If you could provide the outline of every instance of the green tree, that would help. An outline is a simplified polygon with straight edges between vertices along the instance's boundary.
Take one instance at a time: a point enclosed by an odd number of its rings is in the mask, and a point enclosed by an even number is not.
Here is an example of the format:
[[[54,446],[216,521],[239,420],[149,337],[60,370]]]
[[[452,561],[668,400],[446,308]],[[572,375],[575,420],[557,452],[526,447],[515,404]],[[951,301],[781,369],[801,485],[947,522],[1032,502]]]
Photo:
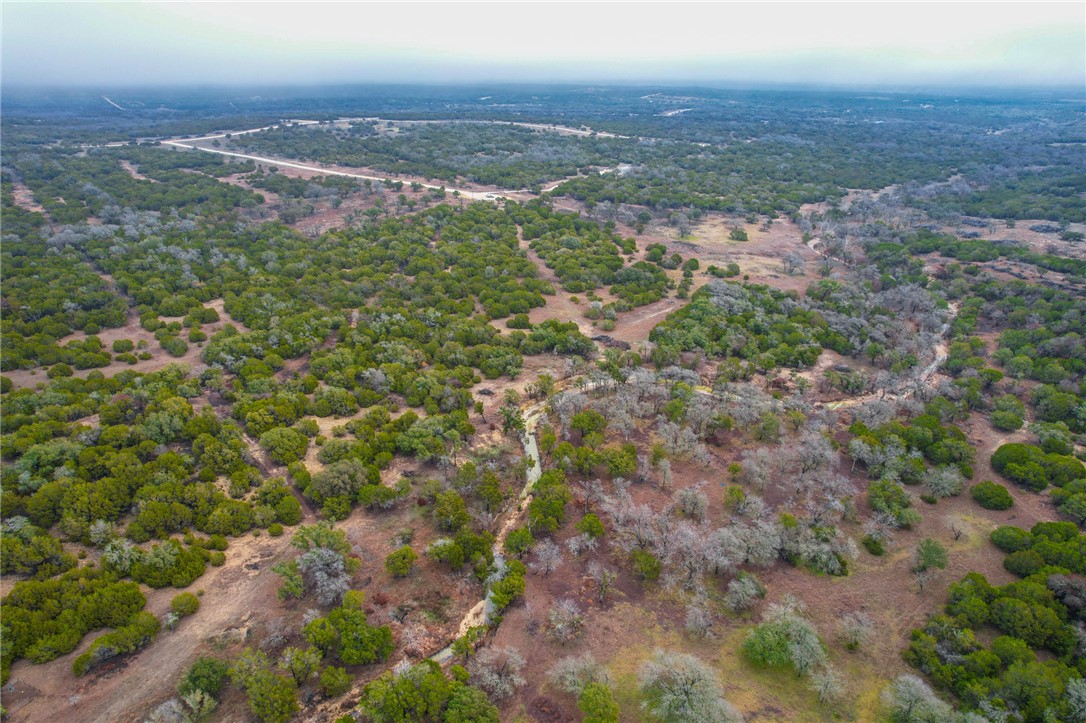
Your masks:
[[[322,657],[321,653],[315,646],[304,649],[293,647],[287,647],[281,654],[278,665],[280,669],[290,674],[293,680],[297,686],[302,686],[319,667]]]
[[[418,556],[410,546],[405,546],[387,555],[385,562],[385,570],[393,577],[404,577],[409,574]]]
[[[342,667],[329,666],[322,671],[320,677],[320,685],[322,693],[328,698],[337,697],[350,690],[352,683],[352,678]]]
[[[924,538],[917,545],[913,570],[921,590],[934,572],[938,569],[945,569],[948,561],[946,548],[940,543],[932,538]]]
[[[441,529],[449,531],[456,531],[468,523],[471,518],[463,499],[457,492],[451,490],[444,492],[438,493],[435,499],[435,504],[433,513],[435,521]]]
[[[260,436],[260,443],[268,452],[270,457],[279,464],[286,465],[300,460],[304,457],[309,445],[309,439],[302,433],[294,429],[286,427],[277,427],[269,430]]]
[[[611,688],[599,682],[590,682],[585,686],[578,699],[578,707],[584,717],[584,723],[619,723],[619,708]]]

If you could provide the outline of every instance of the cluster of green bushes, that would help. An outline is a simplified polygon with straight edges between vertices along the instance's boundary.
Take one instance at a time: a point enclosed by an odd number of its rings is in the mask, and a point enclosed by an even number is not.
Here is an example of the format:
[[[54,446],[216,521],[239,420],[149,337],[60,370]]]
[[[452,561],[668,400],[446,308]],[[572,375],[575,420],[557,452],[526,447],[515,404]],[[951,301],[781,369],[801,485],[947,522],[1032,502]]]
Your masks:
[[[872,429],[860,421],[848,427],[854,438],[849,446],[849,452],[854,460],[864,463],[872,478],[889,478],[908,484],[917,484],[924,481],[925,461],[942,466],[955,466],[965,478],[972,478],[975,450],[962,430],[953,424],[942,424],[935,415],[923,414],[906,423],[897,419]]]
[[[1010,443],[1001,446],[992,454],[991,462],[993,469],[1008,479],[1033,491],[1042,491],[1051,484],[1057,487],[1063,487],[1076,480],[1086,478],[1086,466],[1072,456],[1045,452],[1042,448],[1022,443]]]
[[[327,616],[316,618],[305,625],[303,634],[307,641],[321,652],[322,656],[333,656],[346,665],[369,664],[387,659],[394,647],[391,630],[387,625],[378,627],[369,624],[363,608],[364,596],[360,591],[348,591],[343,596],[342,604],[329,612]]]
[[[442,723],[497,723],[500,719],[498,710],[483,691],[469,685],[469,672],[460,665],[453,665],[450,670],[450,677],[446,677],[438,664],[428,660],[412,665],[399,674],[388,672],[367,684],[363,690],[359,708],[368,719],[381,722],[427,720]]]
[[[1013,498],[1005,487],[991,481],[984,481],[970,488],[970,493],[974,500],[984,508],[991,510],[1007,510],[1013,505]]]
[[[3,599],[2,609],[3,623],[2,649],[3,679],[6,683],[11,663],[23,657],[34,663],[44,663],[74,650],[86,633],[99,628],[120,628],[129,624],[144,607],[146,600],[136,583],[121,581],[116,573],[82,566],[51,579],[18,581]]]
[[[72,666],[73,673],[78,677],[84,675],[93,667],[114,657],[136,651],[153,641],[159,631],[160,623],[155,616],[147,612],[141,612],[136,614],[129,623],[107,634],[95,639],[86,651],[74,659]]]
[[[1067,683],[1086,674],[1085,660],[1074,652],[1077,643],[1072,622],[1086,619],[1082,584],[1060,574],[1043,572],[1001,587],[991,586],[981,573],[971,573],[951,587],[945,614],[933,617],[922,629],[913,630],[911,642],[904,654],[906,661],[924,673],[938,686],[954,693],[965,708],[981,712],[1000,711],[1026,721],[1067,720]],[[992,627],[1000,634],[993,639],[987,631]],[[983,645],[979,633],[992,642]]]
[[[59,223],[77,223],[101,214],[108,205],[145,211],[178,211],[181,215],[207,214],[244,207],[253,207],[263,202],[262,197],[238,186],[222,182],[202,172],[187,172],[181,169],[203,169],[252,171],[252,163],[229,166],[220,159],[207,158],[212,154],[176,153],[126,148],[122,150],[102,149],[79,155],[72,149],[43,150],[17,158],[15,164],[24,181],[53,220]],[[133,158],[150,180],[137,179],[121,166],[122,157]]]
[[[663,347],[683,351],[700,350],[712,356],[726,360],[734,358],[748,362],[759,370],[767,371],[781,367],[804,368],[813,364],[821,353],[822,343],[818,340],[827,326],[816,314],[803,310],[796,304],[794,295],[761,285],[738,284],[714,280],[694,293],[690,303],[670,315],[650,332],[650,340]]]
[[[993,531],[991,537],[994,544],[1007,554],[1003,564],[1008,570],[1026,578],[1050,566],[1079,574],[1086,574],[1086,536],[1079,532],[1075,524],[1068,522],[1040,522],[1028,531],[1012,526],[1002,526]]]
[[[79,369],[96,368],[110,364],[110,357],[94,334],[103,329],[123,326],[126,322],[127,302],[111,290],[72,246],[62,246],[59,253],[53,252],[40,238],[32,237],[27,240],[12,237],[5,241],[0,260],[5,270],[3,296],[7,308],[0,324],[5,350],[0,366],[4,371],[65,363]],[[86,340],[74,340],[60,347],[58,340],[80,329],[92,335]],[[6,209],[3,218],[7,223]]]

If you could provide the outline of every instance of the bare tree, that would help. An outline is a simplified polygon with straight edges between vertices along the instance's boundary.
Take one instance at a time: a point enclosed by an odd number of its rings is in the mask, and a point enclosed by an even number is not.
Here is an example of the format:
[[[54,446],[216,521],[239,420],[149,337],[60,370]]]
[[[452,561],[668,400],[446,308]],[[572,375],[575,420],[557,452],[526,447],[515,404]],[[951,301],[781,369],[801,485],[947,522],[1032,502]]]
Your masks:
[[[561,548],[551,540],[546,539],[538,541],[533,550],[534,561],[529,565],[533,571],[543,576],[547,575],[559,567],[562,562],[562,557]]]
[[[703,601],[697,601],[687,607],[685,621],[686,630],[696,637],[707,638],[712,636],[713,618],[705,606]]]
[[[756,576],[750,573],[741,573],[738,577],[730,581],[727,589],[726,602],[729,609],[737,613],[746,611],[755,604],[757,600],[764,598],[766,589]]]
[[[844,679],[830,664],[824,664],[811,674],[810,687],[817,695],[821,703],[833,703],[839,701],[845,693]]]
[[[646,708],[656,719],[674,721],[696,721],[708,723],[731,723],[741,721],[742,717],[730,703],[725,700],[714,670],[699,659],[691,655],[656,650],[651,658],[640,668],[639,675]]]
[[[704,482],[700,482],[692,486],[685,488],[679,491],[677,495],[679,510],[686,516],[699,522],[704,521],[708,508],[709,501],[707,495],[702,489]]]
[[[599,683],[609,686],[613,683],[606,669],[597,662],[590,652],[575,656],[573,655],[559,659],[548,673],[548,677],[555,686],[568,693],[578,696],[589,683]]]
[[[588,572],[595,585],[597,601],[603,603],[617,577],[617,573],[613,570],[596,561],[592,561],[588,567]]]
[[[839,620],[839,630],[841,640],[847,649],[853,651],[857,650],[869,640],[874,630],[874,623],[870,616],[860,611],[851,611],[842,615]]]
[[[799,251],[790,251],[783,256],[782,261],[785,270],[787,274],[792,275],[804,268],[806,262],[804,256]]]
[[[517,649],[509,647],[487,647],[480,651],[468,665],[473,683],[483,690],[494,700],[502,700],[511,696],[517,688],[525,684],[525,680],[520,674],[526,662]]]
[[[554,603],[548,612],[547,629],[549,637],[558,642],[563,644],[571,641],[579,635],[584,625],[584,617],[580,608],[573,600],[566,598],[561,598]]]

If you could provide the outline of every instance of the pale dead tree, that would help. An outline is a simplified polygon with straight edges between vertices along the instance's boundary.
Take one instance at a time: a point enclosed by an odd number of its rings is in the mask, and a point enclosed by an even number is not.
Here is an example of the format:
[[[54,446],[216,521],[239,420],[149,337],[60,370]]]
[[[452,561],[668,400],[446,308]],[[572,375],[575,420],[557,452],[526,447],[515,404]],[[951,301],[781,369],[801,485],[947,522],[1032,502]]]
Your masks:
[[[564,438],[568,439],[570,422],[573,416],[588,407],[589,401],[587,396],[580,392],[572,391],[564,391],[552,396],[548,403],[549,410],[558,417],[560,427]]]
[[[861,611],[851,611],[843,614],[839,619],[839,635],[842,642],[848,650],[855,651],[867,643],[874,631],[874,622],[870,616]]]
[[[316,547],[298,558],[297,565],[307,583],[307,587],[315,591],[318,603],[323,606],[331,605],[337,602],[349,588],[350,575],[346,572],[343,555],[333,550],[322,547]]]
[[[679,587],[685,590],[700,590],[705,569],[704,538],[699,530],[688,522],[684,521],[679,523],[668,537],[669,542],[666,552],[667,569],[665,575],[665,583],[670,587]]]
[[[723,691],[717,679],[716,671],[696,657],[685,654],[656,650],[651,659],[642,666],[639,672],[642,694],[646,701],[645,707],[655,719],[673,721],[696,721],[707,723],[740,723],[743,717],[723,696]]]
[[[656,432],[668,454],[677,457],[684,457],[693,453],[699,442],[696,434],[690,429],[669,420],[661,415],[656,418]]]
[[[741,613],[751,608],[760,599],[764,598],[766,593],[766,587],[760,582],[756,576],[750,573],[742,573],[737,577],[729,582],[725,602],[729,609],[735,613]]]
[[[502,700],[509,697],[526,682],[520,674],[526,662],[517,649],[509,647],[487,647],[477,653],[472,659],[468,666],[471,673],[472,682],[487,693],[493,700]]]
[[[609,426],[614,429],[622,435],[623,441],[628,442],[631,434],[637,430],[636,418],[630,412],[627,408],[619,407],[610,411],[609,418]]]
[[[606,393],[612,389],[617,382],[609,373],[595,367],[588,372],[589,383],[592,391],[598,396],[602,393]]]
[[[674,221],[680,238],[684,238],[689,235],[691,228],[690,220],[685,213],[679,213],[674,216]]]
[[[923,479],[923,483],[933,497],[942,498],[955,496],[961,493],[964,486],[964,479],[959,469],[955,466],[946,465],[930,469],[925,472]]]
[[[768,449],[763,446],[753,450],[745,450],[741,456],[743,471],[742,477],[745,482],[756,490],[760,491],[764,490],[774,475],[776,465],[773,460]]]
[[[816,693],[821,703],[834,703],[840,700],[845,692],[844,678],[829,664],[822,664],[810,676],[810,689]]]
[[[679,524],[672,514],[672,508],[661,511],[654,511],[651,521],[658,557],[666,558],[674,541]]]
[[[677,495],[678,508],[682,514],[698,522],[703,522],[708,511],[709,500],[703,489],[706,482],[702,481],[692,486],[680,490]]]
[[[582,505],[586,514],[592,506],[603,500],[604,494],[603,483],[598,479],[578,479],[575,484],[579,488]]]
[[[695,447],[691,456],[691,460],[696,464],[707,469],[711,466],[713,458],[712,454],[704,444],[698,442]]]
[[[534,558],[533,562],[529,565],[533,571],[543,576],[547,575],[559,567],[562,562],[561,548],[551,540],[542,540],[537,542],[532,551]]]
[[[854,406],[850,409],[850,416],[854,422],[858,421],[871,428],[882,426],[896,417],[897,411],[896,405],[892,401],[881,400],[870,400]]]
[[[651,549],[655,546],[657,539],[657,530],[653,519],[658,515],[652,508],[646,505],[629,505],[621,510],[621,515],[612,514],[612,519],[615,529],[615,541],[621,549],[627,550],[638,549]]]
[[[597,546],[597,540],[586,533],[583,533],[572,537],[567,542],[567,547],[571,554],[579,557],[582,553],[595,550]]]
[[[771,512],[768,507],[763,498],[756,494],[748,494],[736,504],[735,511],[738,516],[750,520],[756,520],[764,518]]]
[[[591,653],[586,652],[580,655],[572,655],[559,659],[548,673],[549,680],[558,688],[568,693],[579,696],[586,686],[591,683],[599,683],[609,687],[612,683],[611,677],[605,668],[599,664]]]
[[[602,604],[605,600],[617,577],[617,573],[613,570],[603,565],[597,561],[594,561],[588,565],[588,573],[595,585],[597,601]]]
[[[801,479],[805,477],[810,473],[823,469],[836,459],[837,454],[827,438],[822,433],[812,430],[807,430],[801,436],[797,444],[788,448],[786,453],[794,467],[798,470]]]
[[[665,458],[659,461],[657,467],[658,479],[661,487],[665,489],[671,488],[672,476],[671,465],[670,460]]]
[[[699,600],[687,606],[685,620],[685,627],[687,631],[696,637],[703,638],[707,638],[712,637],[712,629],[714,621],[711,614],[706,607],[703,600]]]
[[[899,527],[898,517],[889,513],[877,513],[864,523],[863,530],[865,536],[886,550],[892,549],[895,532]]]
[[[812,476],[804,488],[803,506],[814,524],[820,524],[826,521],[839,519],[850,510],[851,499],[858,491],[848,478],[831,472],[824,472]]]
[[[694,395],[688,400],[686,408],[686,420],[690,425],[695,434],[700,438],[704,438],[707,427],[718,414],[717,406],[713,400],[704,395]]]
[[[739,541],[744,563],[762,567],[770,565],[778,558],[781,547],[781,539],[780,530],[773,522],[762,519],[748,524],[736,525],[734,531]]]
[[[562,643],[570,642],[580,634],[584,625],[584,616],[580,608],[572,599],[563,598],[556,601],[549,610],[547,624],[548,635],[557,642]]]
[[[804,268],[806,262],[804,257],[799,251],[790,251],[783,256],[782,263],[787,274],[792,275]]]
[[[730,527],[723,527],[712,530],[706,537],[702,549],[707,570],[716,575],[728,575],[734,572],[742,560],[739,554],[741,547],[740,540]]]

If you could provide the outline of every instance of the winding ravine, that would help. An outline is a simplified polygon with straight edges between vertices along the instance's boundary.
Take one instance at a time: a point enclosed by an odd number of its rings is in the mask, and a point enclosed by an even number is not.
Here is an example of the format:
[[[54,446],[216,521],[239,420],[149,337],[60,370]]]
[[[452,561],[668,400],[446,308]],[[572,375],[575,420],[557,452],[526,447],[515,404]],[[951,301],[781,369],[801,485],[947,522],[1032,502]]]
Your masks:
[[[531,499],[531,488],[539,479],[542,473],[536,434],[536,429],[544,411],[544,403],[540,402],[533,405],[526,410],[525,419],[525,429],[521,436],[521,441],[526,457],[530,463],[526,473],[526,482],[520,493],[516,507],[506,519],[499,530],[492,548],[495,561],[500,564],[504,559],[502,552],[503,544],[509,532],[519,523]],[[460,622],[456,636],[458,638],[466,634],[470,628],[489,623],[493,618],[494,609],[490,601],[488,591],[486,596],[477,602],[465,615]],[[434,661],[442,665],[453,658],[452,643],[430,657]]]

